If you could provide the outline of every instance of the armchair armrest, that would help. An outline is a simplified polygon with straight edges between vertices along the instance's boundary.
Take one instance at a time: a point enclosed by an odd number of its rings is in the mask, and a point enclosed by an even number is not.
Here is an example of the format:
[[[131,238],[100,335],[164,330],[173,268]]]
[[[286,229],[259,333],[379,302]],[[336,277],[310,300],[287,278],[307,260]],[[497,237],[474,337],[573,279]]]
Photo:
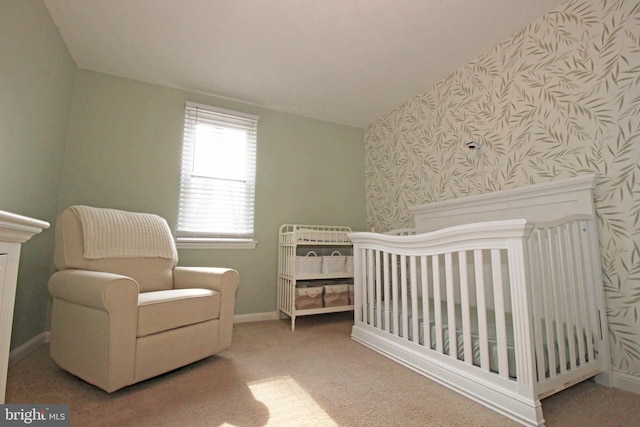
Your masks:
[[[54,273],[48,283],[48,289],[52,298],[108,312],[120,311],[124,309],[123,305],[128,305],[130,310],[137,308],[137,299],[139,291],[138,284],[132,279],[125,276],[110,273],[82,270],[65,270]]]
[[[228,292],[234,294],[237,288],[239,281],[239,276],[237,271],[228,268],[206,267],[188,267],[176,266],[173,271],[174,275],[174,288],[178,289],[193,288],[202,288],[216,290],[224,294]]]
[[[219,321],[220,321],[219,336],[220,350],[228,349],[231,345],[236,291],[239,284],[239,276],[237,271],[229,268],[201,267],[182,267],[176,266],[173,271],[174,281],[174,288],[178,289],[191,288],[202,288],[215,290],[221,293],[221,303]]]
[[[64,369],[109,392],[134,383],[135,350],[136,346],[138,286],[136,281],[125,276],[101,272],[81,270],[63,270],[53,274],[48,283],[48,289],[52,298],[51,320],[57,327],[51,331],[50,342],[50,355],[56,363]]]

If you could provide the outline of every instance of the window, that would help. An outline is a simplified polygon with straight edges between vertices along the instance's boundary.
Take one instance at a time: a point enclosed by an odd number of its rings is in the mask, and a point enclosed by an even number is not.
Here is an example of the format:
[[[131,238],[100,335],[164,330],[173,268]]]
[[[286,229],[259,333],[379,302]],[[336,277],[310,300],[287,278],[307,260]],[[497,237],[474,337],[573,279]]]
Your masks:
[[[238,247],[255,247],[254,234],[254,212],[257,116],[240,113],[188,102],[185,111],[178,223],[176,235],[178,247],[185,248],[219,247],[223,246]]]

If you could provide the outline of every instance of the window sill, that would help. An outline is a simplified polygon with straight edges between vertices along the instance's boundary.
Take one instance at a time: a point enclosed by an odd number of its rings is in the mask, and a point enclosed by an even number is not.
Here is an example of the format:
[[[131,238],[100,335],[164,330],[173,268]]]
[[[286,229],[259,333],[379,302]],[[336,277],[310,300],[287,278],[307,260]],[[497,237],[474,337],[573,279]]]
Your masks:
[[[177,249],[254,249],[258,242],[251,239],[205,239],[190,238],[186,239],[176,239],[176,245]]]

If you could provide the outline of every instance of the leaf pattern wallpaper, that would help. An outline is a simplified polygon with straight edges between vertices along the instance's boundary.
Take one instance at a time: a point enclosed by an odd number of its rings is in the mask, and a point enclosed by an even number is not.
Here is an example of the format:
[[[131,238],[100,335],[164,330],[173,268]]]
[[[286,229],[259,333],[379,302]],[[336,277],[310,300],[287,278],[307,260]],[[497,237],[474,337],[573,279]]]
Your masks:
[[[409,206],[511,188],[589,173],[598,175],[595,202],[598,217],[613,366],[616,372],[640,382],[640,18],[640,2],[636,0],[572,0],[534,22],[491,50],[372,124],[365,134],[366,157],[367,215],[369,227],[382,231],[413,226]],[[477,141],[487,148],[482,158],[464,145],[470,141]]]

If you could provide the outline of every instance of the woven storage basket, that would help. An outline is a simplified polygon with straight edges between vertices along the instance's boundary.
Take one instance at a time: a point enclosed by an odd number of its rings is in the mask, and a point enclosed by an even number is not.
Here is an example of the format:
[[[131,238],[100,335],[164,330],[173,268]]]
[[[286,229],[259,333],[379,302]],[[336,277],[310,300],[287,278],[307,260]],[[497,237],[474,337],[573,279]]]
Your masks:
[[[348,292],[349,288],[349,284],[338,284],[334,285],[324,285],[324,303],[325,307],[344,306],[349,304],[349,294]]]
[[[296,288],[296,292],[295,305],[297,310],[305,309],[320,308],[323,306],[323,287],[319,286],[314,287],[308,287]]]
[[[346,257],[342,255],[339,251],[335,251],[329,256],[323,256],[321,269],[323,274],[340,273],[345,272],[346,264]]]
[[[296,275],[313,274],[322,274],[322,257],[318,257],[315,251],[310,251],[304,256],[296,256]]]

